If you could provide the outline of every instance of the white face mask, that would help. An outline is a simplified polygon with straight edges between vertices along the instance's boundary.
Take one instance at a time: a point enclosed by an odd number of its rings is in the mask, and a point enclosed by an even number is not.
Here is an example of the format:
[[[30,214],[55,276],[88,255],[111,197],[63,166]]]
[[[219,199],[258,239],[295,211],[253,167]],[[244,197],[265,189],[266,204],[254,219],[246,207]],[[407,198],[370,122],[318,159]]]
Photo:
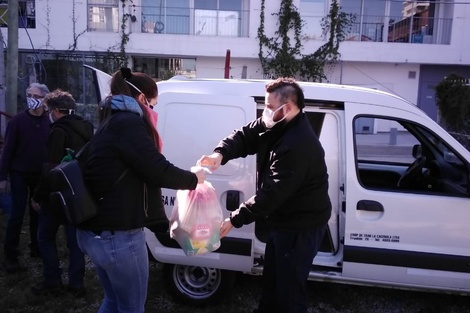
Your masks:
[[[42,102],[42,99],[38,99],[31,97],[27,97],[27,103],[28,109],[32,109],[33,110],[37,109],[41,106]]]
[[[284,104],[274,111],[265,107],[262,116],[262,120],[266,127],[269,129],[273,127],[277,124],[283,121],[286,117],[286,115],[284,115],[280,120],[276,121],[273,120],[273,119],[276,113],[277,112],[282,109],[285,105],[286,104]]]

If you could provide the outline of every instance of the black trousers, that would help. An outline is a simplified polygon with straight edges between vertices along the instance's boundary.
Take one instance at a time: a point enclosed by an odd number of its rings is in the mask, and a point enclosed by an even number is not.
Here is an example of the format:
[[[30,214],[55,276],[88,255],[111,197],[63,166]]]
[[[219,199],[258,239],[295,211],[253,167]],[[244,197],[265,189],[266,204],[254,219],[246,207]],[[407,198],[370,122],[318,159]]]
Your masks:
[[[295,313],[306,313],[308,310],[308,299],[305,287],[312,262],[319,249],[326,230],[326,225],[312,229],[299,231],[283,231],[271,230],[266,244],[265,255],[265,260],[263,272],[263,291],[259,305],[258,312]]]

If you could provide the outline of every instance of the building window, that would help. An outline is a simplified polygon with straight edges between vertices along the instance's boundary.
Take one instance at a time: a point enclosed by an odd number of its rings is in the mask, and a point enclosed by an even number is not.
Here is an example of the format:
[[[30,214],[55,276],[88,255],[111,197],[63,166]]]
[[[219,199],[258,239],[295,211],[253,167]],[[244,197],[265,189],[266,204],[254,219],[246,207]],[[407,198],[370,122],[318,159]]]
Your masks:
[[[240,35],[242,0],[194,0],[195,17],[194,30],[196,35],[236,36],[240,36]]]
[[[36,28],[36,19],[35,0],[18,0],[18,28]],[[0,0],[0,27],[8,27],[8,0]]]
[[[142,72],[147,74],[156,80],[165,80],[177,75],[192,78],[196,78],[196,59],[166,58],[137,57],[133,57],[133,70],[138,72]]]
[[[142,0],[142,32],[155,33],[180,34],[189,34],[190,28],[190,7],[189,0],[173,0],[169,1],[165,0]]]
[[[88,31],[97,31],[118,32],[118,23],[119,19],[118,8],[118,0],[88,0]]]
[[[326,11],[327,5],[328,0],[300,0],[299,12],[304,23],[303,30],[305,38],[316,40],[322,39],[323,35],[323,31],[321,26],[321,22],[322,18],[326,15]]]
[[[404,43],[425,43],[450,44],[450,39],[453,10],[453,3],[448,3],[432,1],[421,1],[417,0],[409,1],[387,0],[383,1],[367,0],[349,0],[341,2],[342,10],[346,13],[351,13],[356,16],[356,20],[353,25],[353,28],[346,40],[353,41],[401,42]]]
[[[249,7],[248,0],[142,0],[140,9],[142,17],[142,32],[153,33],[176,34],[186,34],[216,36],[248,37],[249,10],[244,9]]]

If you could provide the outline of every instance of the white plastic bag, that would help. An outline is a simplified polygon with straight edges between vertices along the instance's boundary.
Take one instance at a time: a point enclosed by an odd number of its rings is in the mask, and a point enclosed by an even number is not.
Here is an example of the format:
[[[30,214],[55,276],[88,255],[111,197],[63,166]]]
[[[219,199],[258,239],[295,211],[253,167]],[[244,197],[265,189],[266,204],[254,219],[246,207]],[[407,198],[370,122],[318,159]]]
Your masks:
[[[214,251],[220,247],[220,227],[223,220],[223,213],[214,188],[207,180],[203,184],[198,184],[195,190],[178,190],[176,194],[176,199],[170,219],[170,237],[176,240],[184,251],[186,255],[191,256]]]

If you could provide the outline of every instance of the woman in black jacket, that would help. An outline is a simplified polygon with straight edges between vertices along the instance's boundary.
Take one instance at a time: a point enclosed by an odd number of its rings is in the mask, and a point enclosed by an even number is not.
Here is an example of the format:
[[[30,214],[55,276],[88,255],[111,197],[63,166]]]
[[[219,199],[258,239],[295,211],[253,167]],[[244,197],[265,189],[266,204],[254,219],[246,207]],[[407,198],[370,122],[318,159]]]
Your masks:
[[[101,124],[95,136],[91,141],[85,168],[85,179],[91,191],[99,201],[99,210],[97,216],[79,225],[77,235],[80,248],[91,258],[104,289],[104,299],[98,312],[143,312],[147,293],[148,273],[148,255],[143,227],[147,227],[152,230],[168,225],[162,201],[160,188],[183,189],[195,189],[197,184],[205,180],[205,170],[195,170],[195,173],[178,168],[169,162],[161,153],[161,143],[157,130],[151,123],[146,106],[155,105],[157,101],[157,86],[151,77],[142,73],[132,73],[127,67],[115,72],[111,81],[111,96],[104,101],[101,108]]]

